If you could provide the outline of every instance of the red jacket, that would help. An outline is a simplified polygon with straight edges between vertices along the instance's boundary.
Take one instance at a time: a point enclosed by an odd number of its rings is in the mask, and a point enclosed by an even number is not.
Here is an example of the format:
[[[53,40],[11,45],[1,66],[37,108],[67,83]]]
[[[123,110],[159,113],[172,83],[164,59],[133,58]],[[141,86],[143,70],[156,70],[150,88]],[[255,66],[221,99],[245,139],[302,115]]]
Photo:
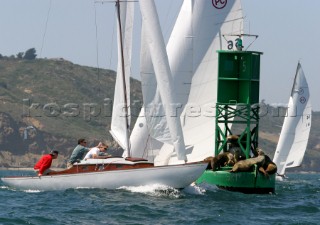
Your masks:
[[[51,167],[52,159],[52,155],[48,154],[49,155],[45,155],[41,157],[39,161],[35,164],[34,168],[35,170],[39,170],[39,174],[41,174],[42,175],[45,170],[50,168]]]

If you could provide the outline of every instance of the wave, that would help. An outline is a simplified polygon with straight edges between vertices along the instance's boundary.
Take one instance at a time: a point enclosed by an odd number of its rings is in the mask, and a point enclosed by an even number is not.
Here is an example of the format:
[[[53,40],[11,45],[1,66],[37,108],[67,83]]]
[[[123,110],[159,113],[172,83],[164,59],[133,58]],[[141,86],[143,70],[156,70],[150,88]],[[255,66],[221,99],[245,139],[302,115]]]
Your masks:
[[[169,186],[158,184],[152,184],[152,185],[132,186],[123,186],[117,189],[124,190],[126,190],[131,192],[134,193],[141,193],[146,194],[151,196],[164,197],[170,197],[177,198],[181,197],[181,193],[182,194],[178,189],[173,188]]]

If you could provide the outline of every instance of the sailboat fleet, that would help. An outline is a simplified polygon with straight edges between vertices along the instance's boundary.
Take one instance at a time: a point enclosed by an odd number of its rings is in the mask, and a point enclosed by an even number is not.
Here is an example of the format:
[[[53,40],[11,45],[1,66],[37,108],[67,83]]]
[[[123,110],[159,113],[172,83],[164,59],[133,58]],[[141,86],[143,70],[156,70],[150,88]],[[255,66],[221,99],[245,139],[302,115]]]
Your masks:
[[[203,173],[207,166],[203,160],[207,157],[212,156],[215,148],[215,112],[214,108],[217,100],[217,71],[218,59],[217,50],[233,50],[232,40],[226,40],[225,35],[243,34],[243,16],[240,0],[218,1],[204,0],[200,1],[192,0],[184,0],[169,40],[166,46],[163,38],[155,5],[154,0],[138,0],[142,19],[140,59],[140,69],[143,97],[143,107],[132,131],[129,130],[130,124],[130,81],[134,3],[130,1],[117,1],[118,35],[118,63],[112,121],[110,133],[113,137],[124,150],[123,157],[112,157],[105,159],[88,159],[75,164],[73,168],[40,177],[6,177],[1,179],[5,184],[22,189],[54,190],[82,187],[115,189],[123,186],[134,186],[154,184],[161,184],[176,188],[183,188],[191,184]],[[291,161],[297,164],[292,158],[301,153],[294,151],[287,150],[288,159],[283,159],[281,154],[277,157],[279,151],[287,142],[280,139],[275,158],[276,162],[287,167]],[[302,93],[306,100],[305,105],[309,104],[309,96],[307,87],[295,85],[293,89],[294,94]],[[300,142],[295,135],[283,130],[296,143]],[[307,107],[310,118],[303,117],[305,125],[307,120],[311,121],[311,107]],[[303,78],[296,78],[300,85],[305,85]],[[298,97],[292,97],[293,101],[298,101],[302,99]],[[289,131],[295,125],[286,125]],[[307,137],[309,132],[305,131],[303,138]],[[285,172],[280,165],[279,172]]]

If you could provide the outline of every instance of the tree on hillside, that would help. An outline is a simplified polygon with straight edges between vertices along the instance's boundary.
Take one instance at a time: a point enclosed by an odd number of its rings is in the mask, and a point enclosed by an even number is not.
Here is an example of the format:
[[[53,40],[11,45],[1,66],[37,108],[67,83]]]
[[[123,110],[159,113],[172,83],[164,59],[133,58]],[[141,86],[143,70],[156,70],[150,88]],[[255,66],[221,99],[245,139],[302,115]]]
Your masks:
[[[35,59],[37,55],[36,56],[36,52],[35,48],[30,48],[32,49],[28,49],[25,53],[23,58],[29,60],[33,60]]]
[[[18,60],[19,59],[22,59],[24,55],[24,53],[23,52],[19,52],[17,55]]]

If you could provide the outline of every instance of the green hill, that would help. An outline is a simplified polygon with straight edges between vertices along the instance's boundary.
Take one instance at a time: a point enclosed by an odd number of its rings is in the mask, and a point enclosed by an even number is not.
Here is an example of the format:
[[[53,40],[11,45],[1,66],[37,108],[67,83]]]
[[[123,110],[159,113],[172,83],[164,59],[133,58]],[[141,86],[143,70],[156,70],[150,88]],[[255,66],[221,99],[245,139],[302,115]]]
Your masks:
[[[53,149],[61,151],[61,156],[56,166],[64,166],[67,158],[76,144],[77,140],[82,137],[86,138],[91,146],[102,140],[106,141],[111,146],[111,150],[117,148],[109,133],[111,118],[113,93],[116,75],[114,71],[77,65],[62,59],[41,59],[29,60],[4,57],[0,59],[0,166],[31,166],[38,159],[38,155]],[[272,113],[273,108],[269,106],[267,114],[261,117],[260,124],[260,137],[259,144],[269,155],[273,157],[284,117]],[[320,170],[319,162],[320,158],[319,150],[320,146],[320,112],[313,112],[312,128],[306,156],[301,169],[316,171]],[[137,102],[132,109],[132,115],[138,115],[141,98],[141,89],[139,81],[131,79],[131,98],[133,102]],[[24,138],[24,131],[27,126],[32,126],[36,129],[28,129],[27,139]]]

